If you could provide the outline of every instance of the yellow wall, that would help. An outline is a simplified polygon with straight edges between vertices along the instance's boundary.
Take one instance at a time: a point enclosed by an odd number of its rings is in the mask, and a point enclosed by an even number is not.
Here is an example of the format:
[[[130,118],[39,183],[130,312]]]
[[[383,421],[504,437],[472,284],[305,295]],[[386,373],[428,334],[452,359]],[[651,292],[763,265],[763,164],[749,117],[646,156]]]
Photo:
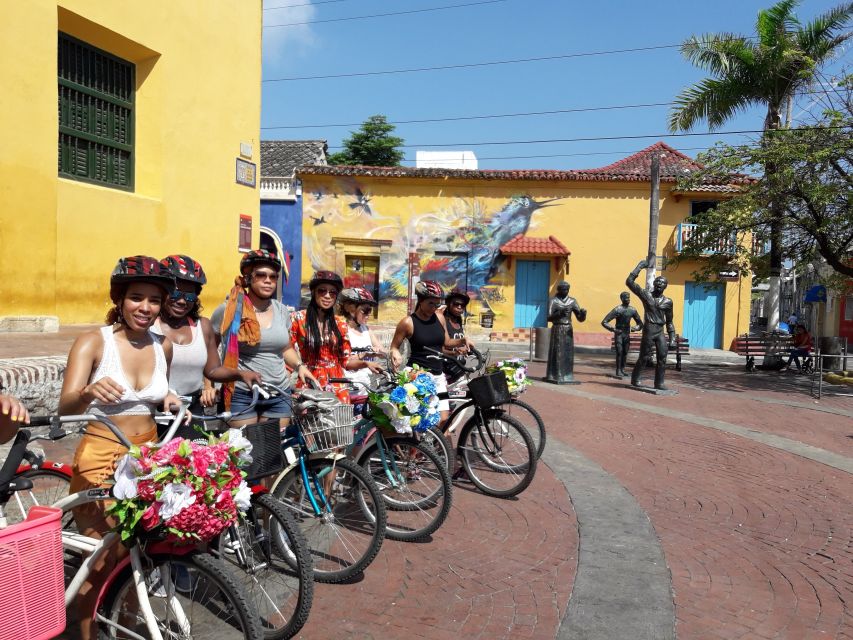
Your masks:
[[[496,257],[496,249],[519,230],[536,237],[555,236],[571,251],[567,279],[572,286],[571,293],[588,311],[587,321],[574,327],[579,342],[602,343],[610,337],[598,323],[619,301],[619,293],[625,289],[625,277],[648,252],[649,183],[525,181],[505,182],[463,179],[347,177],[303,175],[303,279],[307,281],[312,269],[343,269],[344,254],[356,254],[366,241],[391,240],[391,246],[384,249],[380,265],[382,300],[378,319],[382,324],[396,322],[404,313],[408,269],[404,258],[409,251],[419,251],[421,268],[429,268],[433,250],[475,251],[485,246],[484,257]],[[497,331],[512,331],[514,319],[516,257],[496,260],[496,271],[486,285]],[[734,336],[748,330],[750,287],[749,281],[725,283],[725,309],[722,346],[726,348]],[[675,227],[689,215],[691,197],[671,195],[672,185],[662,184],[658,255],[672,255]],[[662,273],[670,282],[667,294],[674,300],[676,330],[682,334],[685,282],[691,280],[695,265],[683,264]],[[492,223],[515,202],[513,197],[528,197],[541,206],[527,206],[529,225],[523,224],[524,212],[512,218],[520,229]],[[564,276],[551,259],[551,291]],[[369,210],[359,204],[357,189],[367,196]],[[478,300],[468,310],[478,314],[484,305]],[[361,245],[348,246],[345,239],[356,239]],[[705,193],[699,199],[712,199]],[[632,295],[633,304],[642,307]]]
[[[255,164],[259,162],[262,0],[220,0],[210,3],[182,0],[129,3],[93,2],[86,0],[32,0],[5,4],[0,41],[0,78],[6,90],[0,92],[0,125],[4,144],[0,148],[0,297],[4,302],[0,315],[58,315],[62,323],[99,322],[108,306],[109,272],[122,255],[187,253],[201,262],[208,275],[208,307],[216,305],[231,286],[239,259],[237,248],[239,214],[253,215],[253,245],[258,245],[259,190],[235,184],[235,163],[242,142],[253,144]],[[136,64],[135,131],[135,185],[133,193],[57,177],[57,33],[66,33]]]

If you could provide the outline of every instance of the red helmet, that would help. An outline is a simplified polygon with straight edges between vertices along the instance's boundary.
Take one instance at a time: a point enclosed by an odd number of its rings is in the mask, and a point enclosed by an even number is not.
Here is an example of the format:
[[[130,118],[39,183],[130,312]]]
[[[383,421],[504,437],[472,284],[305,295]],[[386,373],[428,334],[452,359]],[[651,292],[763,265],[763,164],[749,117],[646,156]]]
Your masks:
[[[323,283],[330,284],[336,288],[340,292],[343,288],[343,282],[341,278],[338,274],[331,271],[322,270],[314,273],[309,283],[309,289],[313,292],[316,287]]]
[[[347,288],[342,290],[339,295],[339,301],[360,304],[365,304],[376,305],[377,303],[374,297],[367,289],[360,287],[353,288]]]
[[[466,307],[470,301],[470,298],[466,291],[456,288],[448,293],[444,301],[449,305],[453,299],[459,299]]]
[[[160,261],[161,265],[178,280],[184,280],[195,284],[201,287],[207,283],[206,276],[200,264],[189,256],[176,254],[168,256]]]
[[[251,268],[257,264],[263,264],[270,265],[276,272],[280,272],[282,267],[280,259],[272,252],[262,249],[253,250],[245,254],[241,260],[240,265],[240,270],[241,274],[246,274]]]
[[[156,259],[149,256],[138,255],[120,258],[111,274],[110,282],[111,286],[136,282],[149,282],[159,285],[171,293],[175,288],[175,277],[160,264]]]
[[[415,287],[415,294],[419,299],[430,298],[444,299],[444,293],[441,287],[437,282],[428,280],[418,281]]]

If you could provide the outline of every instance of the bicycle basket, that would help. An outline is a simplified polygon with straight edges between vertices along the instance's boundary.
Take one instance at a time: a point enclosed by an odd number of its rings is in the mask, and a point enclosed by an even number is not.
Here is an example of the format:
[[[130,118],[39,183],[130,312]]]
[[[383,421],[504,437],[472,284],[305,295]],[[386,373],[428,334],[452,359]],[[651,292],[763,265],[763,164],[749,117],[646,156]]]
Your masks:
[[[284,461],[281,440],[279,421],[276,419],[265,422],[247,425],[241,428],[244,436],[250,441],[253,447],[251,454],[253,460],[249,467],[245,468],[247,475],[246,480],[251,481],[280,472],[284,466]]]
[[[301,430],[309,452],[314,453],[327,451],[347,446],[352,444],[354,435],[353,426],[355,421],[353,404],[341,404],[330,408],[301,416],[295,420]]]
[[[0,600],[0,611],[5,612],[0,618],[0,640],[37,640],[53,638],[65,629],[64,576],[63,553],[61,533],[61,510],[53,507],[35,506],[30,509],[26,520],[0,531]]]
[[[500,371],[494,373],[488,374],[471,379],[468,383],[468,388],[470,396],[474,402],[479,408],[484,409],[490,408],[497,405],[509,402],[511,398],[505,376],[504,372]]]

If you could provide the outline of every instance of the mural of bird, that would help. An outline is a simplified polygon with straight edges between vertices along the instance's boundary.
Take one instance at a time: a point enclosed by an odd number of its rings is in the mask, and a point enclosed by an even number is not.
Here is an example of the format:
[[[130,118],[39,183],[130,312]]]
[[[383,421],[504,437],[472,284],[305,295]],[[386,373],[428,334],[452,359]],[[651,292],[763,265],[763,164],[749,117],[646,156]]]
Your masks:
[[[318,191],[313,194],[315,199],[316,200],[320,200],[322,199],[324,195],[323,192],[318,190]]]
[[[325,223],[328,221],[324,218],[326,217],[322,215],[318,217],[313,216],[309,216],[313,221],[314,226],[320,225]]]
[[[371,216],[373,215],[369,204],[370,200],[369,196],[365,195],[359,188],[355,188],[355,195],[356,201],[348,205],[351,210],[359,209],[361,212]]]

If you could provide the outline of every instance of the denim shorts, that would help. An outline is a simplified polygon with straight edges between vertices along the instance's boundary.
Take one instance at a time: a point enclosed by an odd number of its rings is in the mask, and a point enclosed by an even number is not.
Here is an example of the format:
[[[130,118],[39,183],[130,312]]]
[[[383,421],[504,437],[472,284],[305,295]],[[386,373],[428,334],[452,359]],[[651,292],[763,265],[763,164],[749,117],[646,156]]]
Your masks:
[[[290,418],[292,414],[290,394],[285,395],[277,395],[266,399],[261,396],[256,404],[251,411],[245,417],[256,415],[269,419]],[[240,414],[251,406],[252,392],[236,387],[232,395],[230,410],[233,416],[237,419],[244,417]]]

